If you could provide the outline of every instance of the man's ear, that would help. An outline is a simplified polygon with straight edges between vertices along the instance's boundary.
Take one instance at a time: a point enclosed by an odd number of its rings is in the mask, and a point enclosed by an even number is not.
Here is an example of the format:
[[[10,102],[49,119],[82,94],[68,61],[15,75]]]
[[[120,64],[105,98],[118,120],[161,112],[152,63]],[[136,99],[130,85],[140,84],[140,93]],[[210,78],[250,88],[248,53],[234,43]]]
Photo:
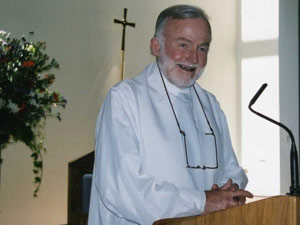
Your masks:
[[[157,57],[158,56],[159,56],[161,48],[159,41],[156,37],[153,37],[150,42],[150,46],[152,54]]]

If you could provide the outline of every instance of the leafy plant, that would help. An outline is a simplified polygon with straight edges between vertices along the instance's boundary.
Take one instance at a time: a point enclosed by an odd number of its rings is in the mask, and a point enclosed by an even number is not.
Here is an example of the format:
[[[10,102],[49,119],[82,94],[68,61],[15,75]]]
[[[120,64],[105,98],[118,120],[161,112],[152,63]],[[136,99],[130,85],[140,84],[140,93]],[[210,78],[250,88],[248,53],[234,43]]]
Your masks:
[[[43,162],[42,153],[46,150],[43,145],[44,136],[43,131],[45,123],[46,117],[53,116],[61,121],[60,113],[53,113],[53,107],[65,107],[67,102],[65,98],[60,95],[59,92],[50,91],[48,88],[52,85],[55,80],[55,75],[49,72],[53,69],[59,69],[59,64],[54,58],[50,59],[48,55],[44,53],[46,46],[46,42],[30,42],[24,36],[20,38],[11,38],[11,34],[4,31],[0,31],[0,152],[11,140],[24,142],[28,146],[31,151],[31,156],[33,163],[34,182],[36,186],[34,192],[34,196],[36,196],[41,184],[43,173]],[[31,38],[34,32],[29,32]]]

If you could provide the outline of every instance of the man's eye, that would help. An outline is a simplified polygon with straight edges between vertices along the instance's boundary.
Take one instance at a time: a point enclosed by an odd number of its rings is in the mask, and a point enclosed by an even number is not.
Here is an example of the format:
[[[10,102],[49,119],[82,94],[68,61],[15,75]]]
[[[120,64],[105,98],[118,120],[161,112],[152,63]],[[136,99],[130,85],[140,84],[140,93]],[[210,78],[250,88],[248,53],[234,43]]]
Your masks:
[[[183,43],[181,43],[180,42],[179,47],[186,48],[187,48],[187,44]]]
[[[199,51],[202,52],[208,52],[208,47],[199,47]]]

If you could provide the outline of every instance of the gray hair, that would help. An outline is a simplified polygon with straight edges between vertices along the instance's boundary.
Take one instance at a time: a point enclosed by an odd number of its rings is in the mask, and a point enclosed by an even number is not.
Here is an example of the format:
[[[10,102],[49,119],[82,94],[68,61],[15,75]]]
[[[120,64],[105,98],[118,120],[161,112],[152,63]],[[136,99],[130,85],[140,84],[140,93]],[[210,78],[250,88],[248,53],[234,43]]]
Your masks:
[[[159,15],[156,22],[155,31],[154,37],[161,38],[162,38],[162,34],[167,20],[170,19],[178,19],[197,18],[201,18],[205,20],[208,24],[210,27],[209,18],[205,12],[200,8],[194,6],[188,5],[174,5],[162,11]]]

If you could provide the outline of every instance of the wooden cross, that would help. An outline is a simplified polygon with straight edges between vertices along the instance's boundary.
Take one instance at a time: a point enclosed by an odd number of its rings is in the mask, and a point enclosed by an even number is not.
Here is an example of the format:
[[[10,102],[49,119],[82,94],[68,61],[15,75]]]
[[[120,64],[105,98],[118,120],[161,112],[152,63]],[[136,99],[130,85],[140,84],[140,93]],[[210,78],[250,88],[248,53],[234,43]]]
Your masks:
[[[123,26],[122,40],[121,49],[122,58],[121,61],[121,80],[123,80],[124,76],[124,61],[125,45],[125,35],[126,27],[127,25],[133,27],[135,27],[135,23],[133,23],[127,22],[127,8],[124,8],[124,15],[122,20],[114,19],[114,23],[122,24]]]

